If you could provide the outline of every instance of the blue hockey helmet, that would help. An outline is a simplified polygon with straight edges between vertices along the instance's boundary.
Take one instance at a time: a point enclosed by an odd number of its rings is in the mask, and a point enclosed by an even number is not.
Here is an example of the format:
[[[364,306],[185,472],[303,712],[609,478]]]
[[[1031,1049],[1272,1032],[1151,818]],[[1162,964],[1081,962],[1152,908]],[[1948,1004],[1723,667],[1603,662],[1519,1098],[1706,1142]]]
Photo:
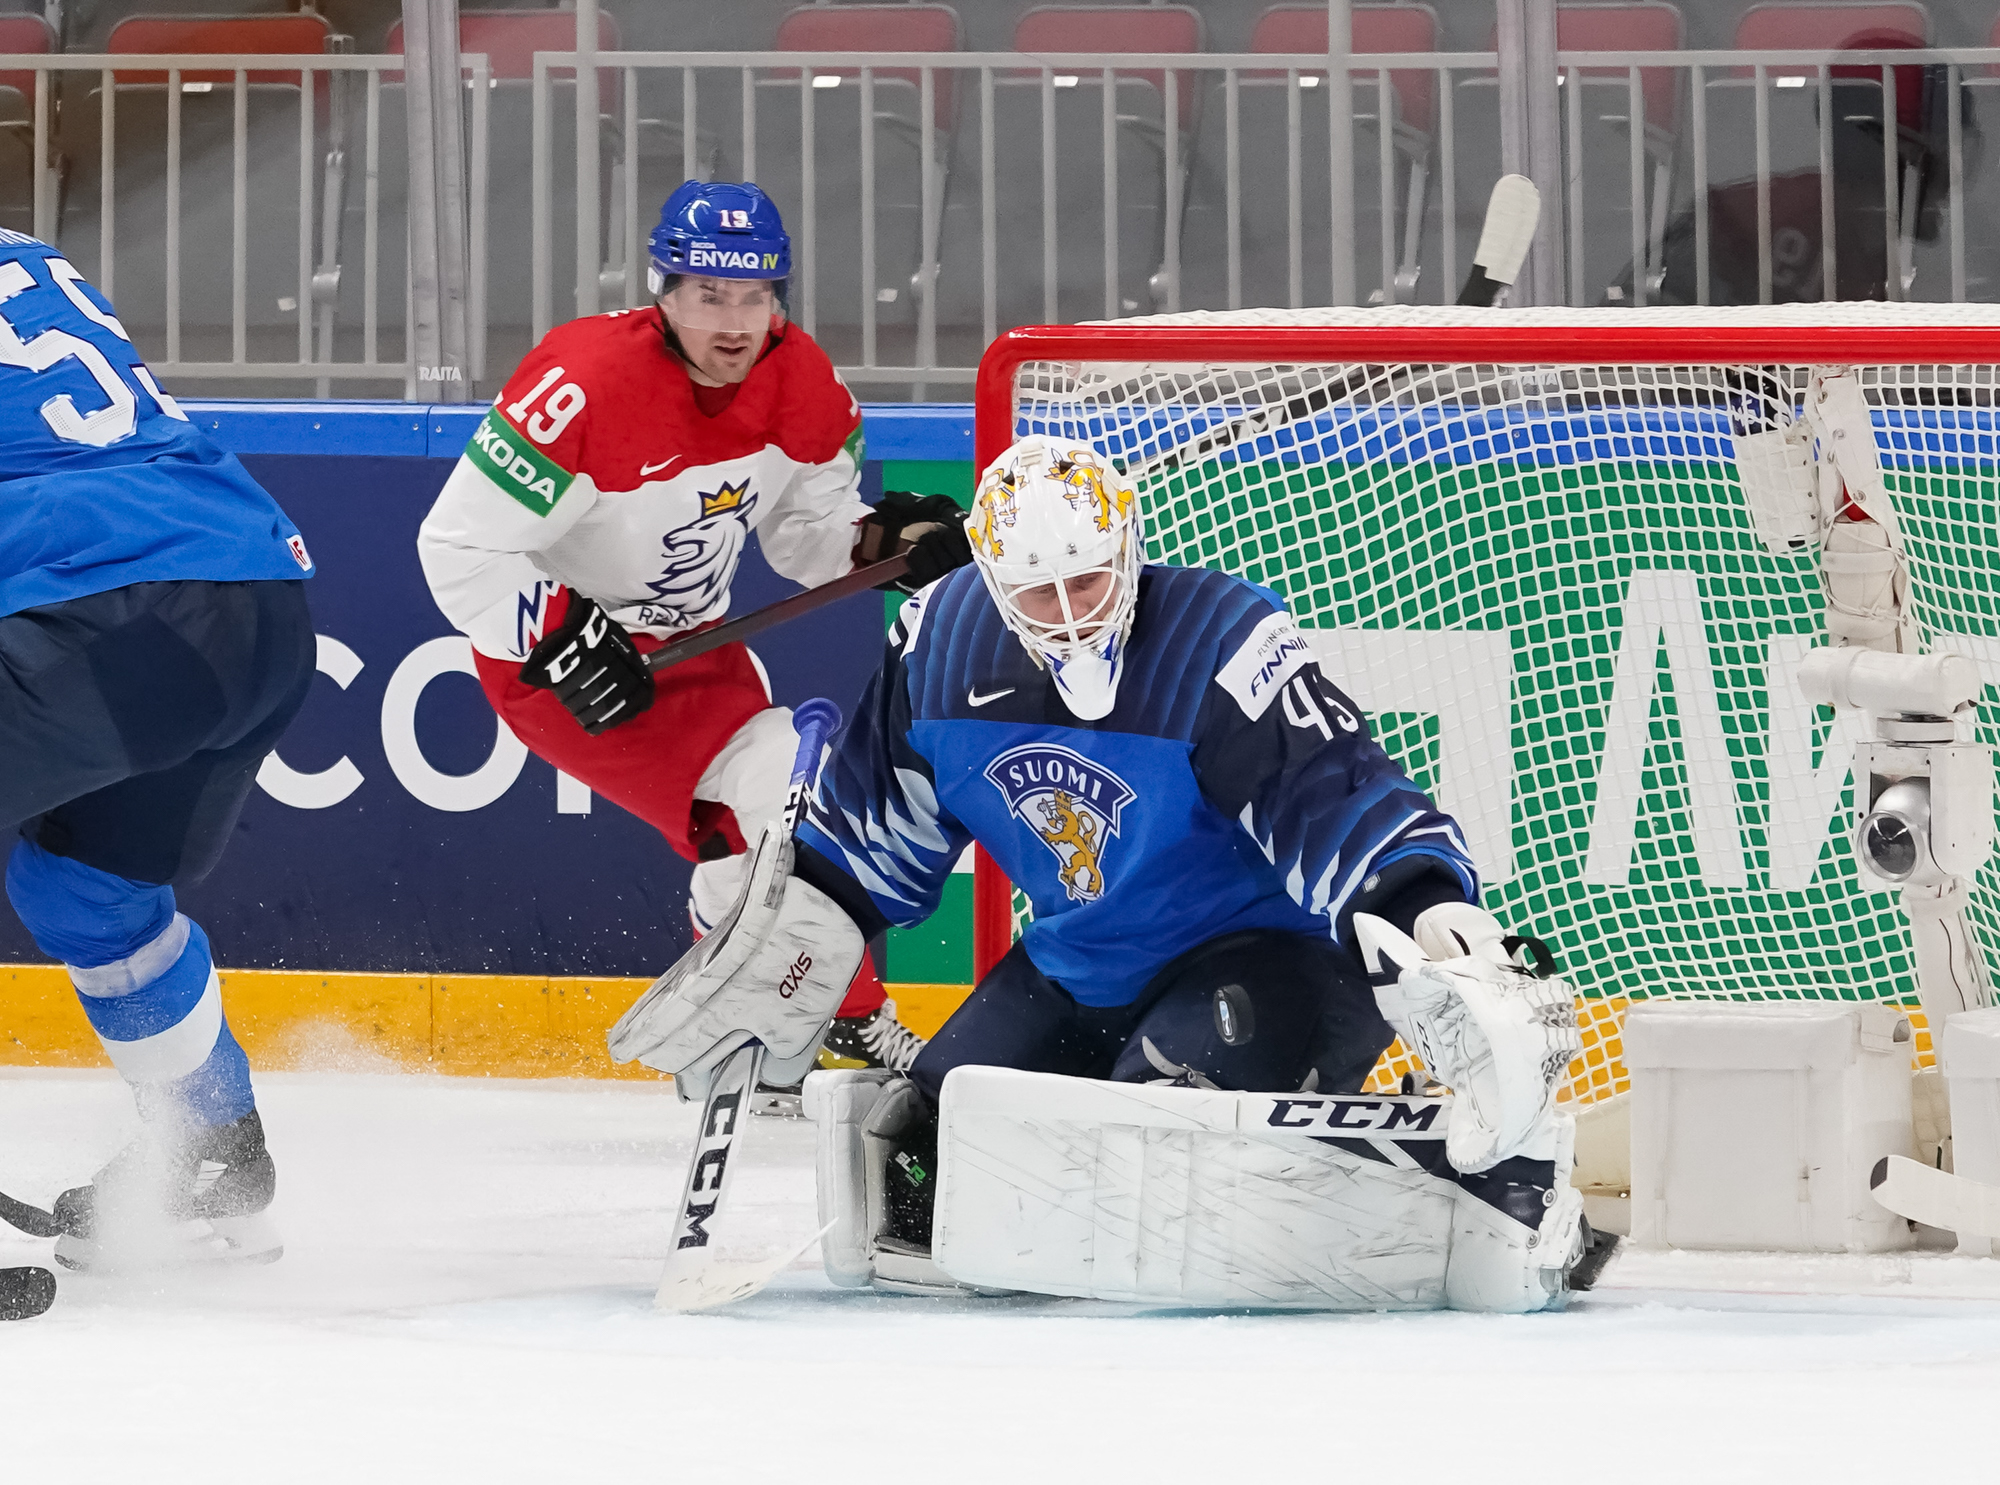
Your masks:
[[[784,280],[791,274],[790,241],[777,207],[755,184],[688,180],[678,187],[664,203],[659,221],[650,238],[649,287],[655,295],[662,291],[669,277],[679,275],[758,280]]]

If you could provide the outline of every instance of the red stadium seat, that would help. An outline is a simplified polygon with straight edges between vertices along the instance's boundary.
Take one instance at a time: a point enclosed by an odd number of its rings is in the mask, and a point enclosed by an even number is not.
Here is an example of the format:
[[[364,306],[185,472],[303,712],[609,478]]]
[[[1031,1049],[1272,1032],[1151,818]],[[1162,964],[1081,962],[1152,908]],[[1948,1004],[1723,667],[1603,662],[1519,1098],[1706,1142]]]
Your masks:
[[[1013,50],[1032,55],[1078,53],[1199,53],[1206,44],[1202,19],[1192,7],[1178,5],[1088,6],[1048,5],[1029,10],[1015,27]],[[1176,72],[1181,129],[1191,127],[1195,105],[1194,73]],[[1164,95],[1165,73],[1157,69],[1118,69],[1115,76],[1122,81],[1142,81]],[[1094,83],[1097,79],[1084,73],[1079,82]]]
[[[1572,51],[1678,51],[1684,44],[1684,22],[1679,8],[1662,0],[1641,0],[1637,3],[1565,4],[1556,11],[1558,48]],[[1647,127],[1671,133],[1677,126],[1680,82],[1676,68],[1645,68],[1640,71]],[[1624,87],[1627,74],[1624,68],[1584,68],[1581,73],[1586,82],[1604,78]]]
[[[113,54],[201,53],[222,54],[316,55],[323,53],[333,29],[324,17],[308,12],[283,15],[211,16],[137,15],[114,25],[103,50]],[[167,80],[165,72],[119,70],[116,75],[117,86],[163,86]],[[246,80],[251,84],[301,86],[299,72],[252,70]],[[232,83],[233,69],[183,70],[182,83]]]
[[[1396,148],[1409,163],[1402,222],[1400,258],[1393,275],[1399,298],[1412,294],[1418,281],[1418,260],[1427,201],[1428,165],[1435,124],[1437,74],[1429,71],[1401,70],[1389,73],[1396,117],[1388,121]],[[1437,50],[1438,20],[1429,6],[1420,4],[1356,5],[1351,10],[1352,54],[1431,52]],[[1329,43],[1325,5],[1285,5],[1265,10],[1254,27],[1249,47],[1252,52],[1295,54],[1324,53]],[[1372,120],[1377,112],[1375,72],[1356,69],[1353,105],[1357,119]],[[1242,80],[1253,86],[1281,80],[1283,73],[1247,69]],[[1317,81],[1327,74],[1322,70],[1300,73]]]
[[[1356,5],[1351,10],[1353,54],[1431,52],[1437,49],[1438,21],[1428,4]],[[1247,49],[1254,53],[1302,54],[1326,51],[1328,43],[1327,12],[1324,5],[1285,5],[1266,10],[1257,20]],[[1390,74],[1402,122],[1428,136],[1434,131],[1436,73],[1399,71]],[[1273,78],[1279,74],[1251,71],[1243,73],[1244,80]]]
[[[0,54],[46,54],[55,50],[54,31],[41,16],[20,14],[0,16]],[[0,71],[0,92],[11,91],[31,107],[34,94],[35,73],[31,71]]]
[[[810,5],[788,13],[779,24],[772,49],[783,52],[951,52],[963,49],[958,13],[951,6],[931,4]],[[934,128],[949,129],[953,118],[954,73],[942,70],[934,75]],[[873,72],[876,82],[890,81],[920,87],[920,71],[908,68],[878,68]],[[815,68],[816,77],[858,78],[859,68]],[[799,70],[781,67],[764,74],[771,81],[796,82]]]
[[[531,82],[535,52],[573,52],[577,34],[574,11],[466,10],[459,14],[460,52],[487,54],[493,79],[502,82]],[[607,11],[599,10],[598,46],[602,50],[617,50],[621,35],[615,17]],[[399,19],[391,25],[385,38],[384,53],[400,56],[404,47],[403,24]],[[602,85],[608,88],[615,83],[615,71],[601,70]],[[384,81],[401,83],[403,75],[399,72],[385,72]],[[573,69],[552,69],[553,76],[573,76]]]

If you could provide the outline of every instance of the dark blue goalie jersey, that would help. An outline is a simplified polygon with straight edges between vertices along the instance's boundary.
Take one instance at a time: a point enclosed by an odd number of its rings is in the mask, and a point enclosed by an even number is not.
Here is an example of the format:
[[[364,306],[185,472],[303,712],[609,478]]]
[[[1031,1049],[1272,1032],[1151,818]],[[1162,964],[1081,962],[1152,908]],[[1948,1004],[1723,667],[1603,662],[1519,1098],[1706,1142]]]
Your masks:
[[[1459,830],[1374,742],[1357,706],[1324,678],[1280,598],[1268,590],[1216,571],[1149,565],[1141,576],[1138,612],[1113,712],[1095,723],[1076,719],[1000,618],[975,568],[960,569],[908,602],[889,636],[888,656],[822,773],[801,840],[855,880],[887,921],[910,926],[935,912],[948,874],[969,841],[978,840],[1033,902],[1024,947],[1036,966],[1086,1005],[1128,1004],[1169,959],[1220,934],[1256,927],[1332,936],[1351,945],[1350,916],[1365,885],[1408,857],[1427,856],[1467,900],[1476,900],[1477,875]]]
[[[107,303],[53,247],[22,234],[0,229],[0,616],[141,582],[180,579],[231,581],[308,577],[313,565],[296,528],[238,461],[201,435],[154,380]]]

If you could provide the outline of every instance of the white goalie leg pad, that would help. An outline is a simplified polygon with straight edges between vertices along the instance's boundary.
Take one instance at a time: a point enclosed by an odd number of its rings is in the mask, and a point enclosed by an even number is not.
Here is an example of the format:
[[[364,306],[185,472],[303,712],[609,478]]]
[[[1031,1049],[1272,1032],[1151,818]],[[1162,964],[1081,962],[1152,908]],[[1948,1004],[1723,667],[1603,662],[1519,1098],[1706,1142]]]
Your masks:
[[[1148,1304],[1362,1311],[1459,1308],[1518,1313],[1561,1306],[1564,1274],[1581,1252],[1581,1198],[1568,1188],[1569,1145],[1558,1152],[1556,1196],[1537,1229],[1516,1222],[1435,1170],[1452,1099],[1371,1095],[1270,1095],[1103,1082],[993,1068],[963,1067],[949,1074],[943,1089],[934,1249],[939,1268],[967,1285]]]
[[[1457,957],[1435,962],[1413,940],[1384,919],[1357,912],[1354,921],[1365,964],[1375,978],[1378,1009],[1425,1065],[1457,1094],[1446,1147],[1452,1166],[1463,1173],[1481,1172],[1514,1155],[1537,1160],[1555,1159],[1558,1133],[1554,1112],[1556,1092],[1581,1047],[1571,987],[1559,978],[1538,979],[1508,962],[1499,939],[1483,925],[1498,923],[1477,907],[1456,903],[1457,913],[1447,921],[1439,909],[1432,909],[1453,931],[1438,928],[1432,942],[1466,950]]]
[[[777,1087],[798,1081],[812,1065],[818,1046],[865,953],[865,940],[843,910],[824,893],[791,875],[793,843],[789,834],[774,826],[761,835],[742,891],[728,916],[642,994],[613,1027],[606,1041],[614,1062],[636,1061],[674,1075],[682,1099],[701,1099],[713,1069],[729,1054],[754,1039],[767,1049],[762,1076]]]
[[[802,1091],[803,1113],[816,1124],[816,1191],[823,1265],[830,1282],[845,1288],[866,1288],[874,1278],[874,1238],[880,1226],[879,1176],[871,1182],[868,1169],[870,1154],[864,1130],[868,1120],[890,1084],[903,1076],[885,1068],[817,1070],[806,1077]],[[876,1203],[870,1203],[871,1189],[878,1193]]]
[[[1555,1177],[1540,1224],[1532,1230],[1471,1193],[1460,1189],[1454,1208],[1450,1258],[1447,1269],[1446,1304],[1451,1309],[1508,1313],[1563,1309],[1568,1301],[1567,1273],[1583,1255],[1583,1196],[1572,1184],[1575,1121],[1565,1113],[1554,1118],[1558,1146],[1554,1163]]]
[[[970,1291],[938,1268],[928,1253],[884,1237],[885,1176],[896,1138],[920,1112],[908,1076],[887,1068],[819,1070],[807,1075],[801,1094],[805,1116],[816,1123],[816,1187],[823,1266],[831,1282],[845,1288],[871,1287],[897,1293],[960,1294]]]
[[[968,1285],[1141,1303],[1368,1311],[1437,1308],[1445,1302],[1457,1185],[1422,1168],[1411,1149],[1426,1145],[1433,1159],[1447,1121],[1449,1100],[1379,1096],[1265,1095],[1107,1082],[981,1067],[952,1070],[943,1087],[933,1251],[940,1269]]]

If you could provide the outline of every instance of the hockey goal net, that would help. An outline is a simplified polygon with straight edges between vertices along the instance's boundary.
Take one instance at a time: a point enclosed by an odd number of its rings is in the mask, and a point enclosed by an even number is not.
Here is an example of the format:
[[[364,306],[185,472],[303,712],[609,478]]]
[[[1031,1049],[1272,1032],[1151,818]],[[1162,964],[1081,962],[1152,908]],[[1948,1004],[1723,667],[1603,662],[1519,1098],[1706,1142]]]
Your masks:
[[[1818,539],[1782,556],[1768,549],[1738,473],[1737,435],[1794,423],[1814,373],[1844,372],[1860,389],[1908,570],[1904,642],[1968,655],[2000,681],[2000,313],[1990,307],[1845,304],[1744,311],[1319,311],[1192,315],[1015,331],[989,349],[978,380],[977,458],[983,466],[1015,437],[1036,431],[1097,444],[1137,477],[1151,561],[1218,567],[1277,589],[1312,635],[1328,674],[1364,707],[1383,746],[1463,824],[1484,877],[1484,901],[1512,930],[1548,940],[1579,995],[1587,1051],[1572,1069],[1571,1099],[1587,1104],[1625,1088],[1618,1032],[1628,1003],[1649,996],[1916,1001],[1909,928],[1894,894],[1864,890],[1851,857],[1850,722],[1803,700],[1794,675],[1807,649],[1827,641]],[[975,934],[981,973],[1018,932],[1030,906],[982,859]],[[1988,967],[2000,966],[2000,906],[1990,868],[1976,882],[1968,918]],[[1410,1065],[1399,1044],[1376,1073],[1378,1087]],[[1987,692],[1978,737],[1990,746],[2000,715]]]

